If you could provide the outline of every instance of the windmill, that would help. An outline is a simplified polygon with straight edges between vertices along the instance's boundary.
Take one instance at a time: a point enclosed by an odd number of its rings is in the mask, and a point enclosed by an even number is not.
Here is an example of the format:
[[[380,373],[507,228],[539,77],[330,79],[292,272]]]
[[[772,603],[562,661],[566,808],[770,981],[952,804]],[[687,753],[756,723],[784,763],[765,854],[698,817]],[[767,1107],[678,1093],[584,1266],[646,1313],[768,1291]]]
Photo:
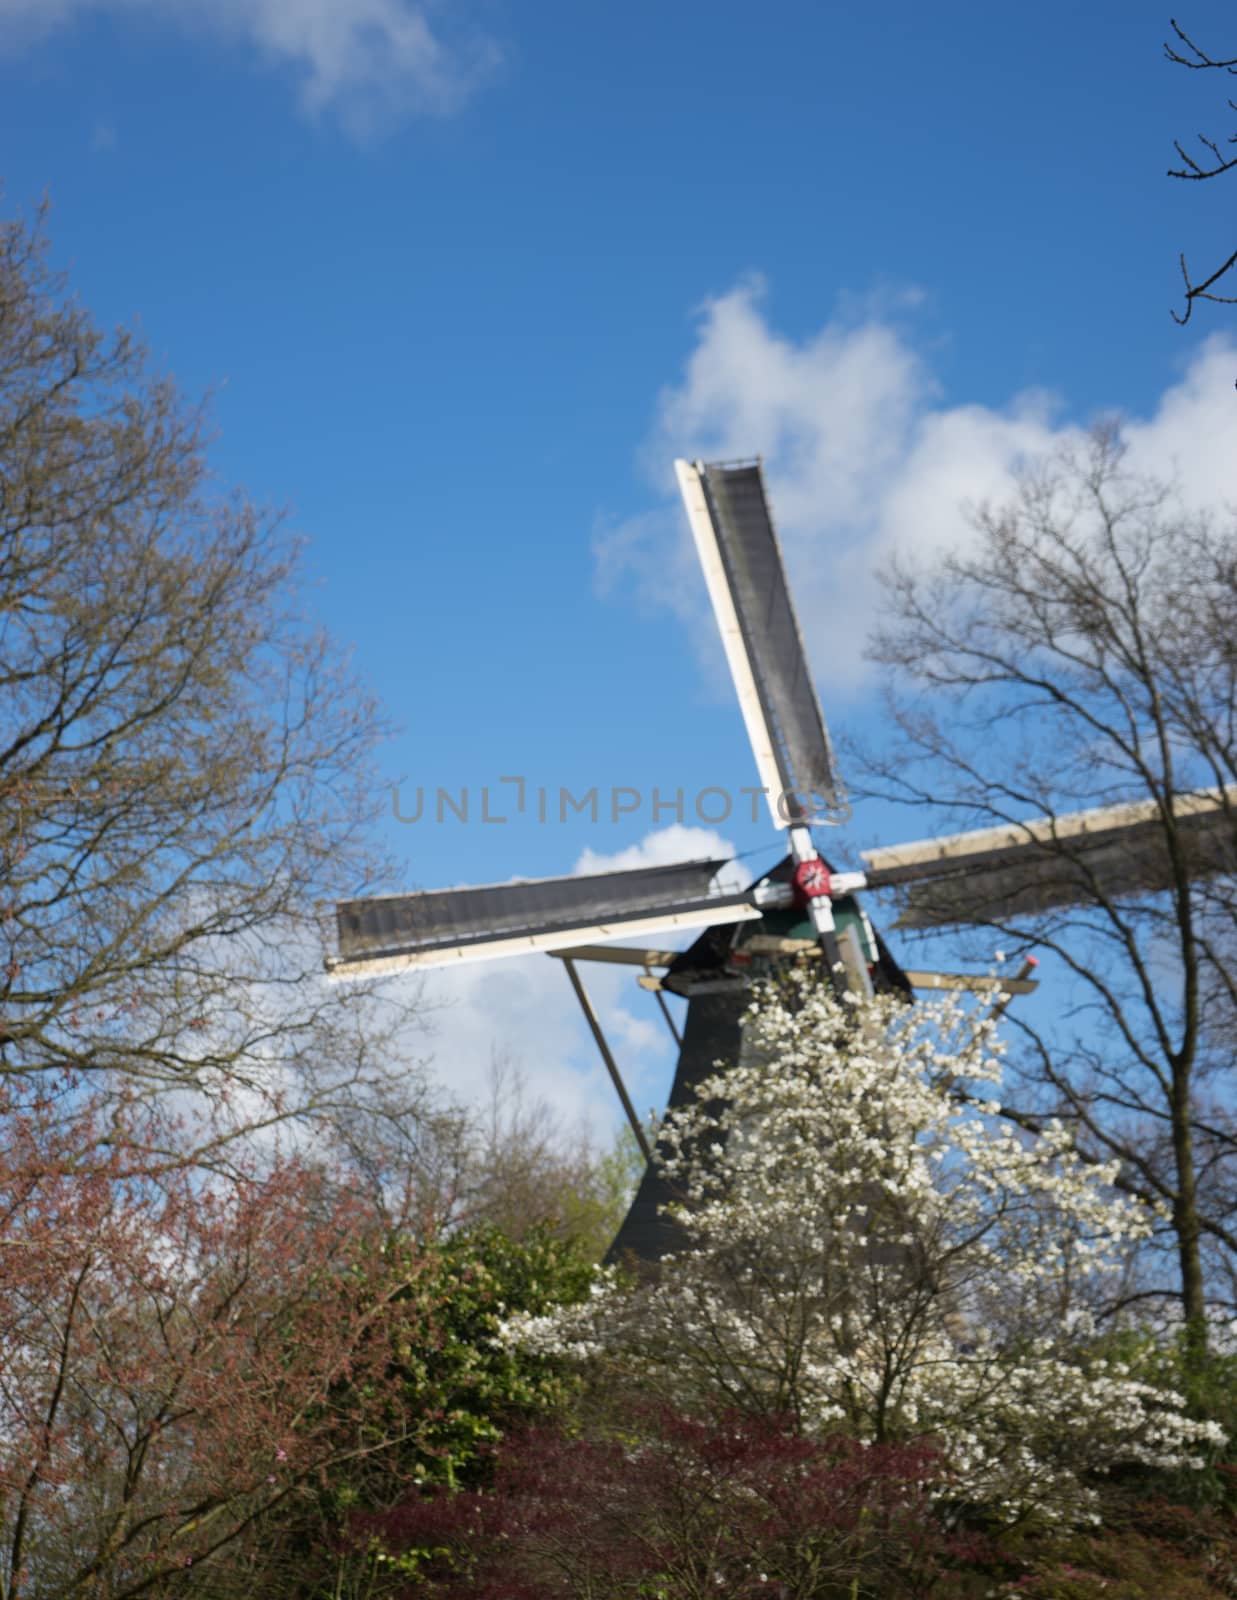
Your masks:
[[[352,900],[335,907],[338,955],[327,964],[338,977],[420,969],[543,951],[562,960],[648,1164],[611,1254],[656,1259],[674,1244],[674,1230],[660,1213],[671,1192],[656,1165],[575,963],[605,959],[643,968],[638,981],[656,994],[680,1048],[668,1105],[684,1104],[718,1060],[739,1060],[744,1047],[742,1023],[752,980],[786,960],[814,960],[839,988],[911,992],[913,987],[962,987],[1024,992],[1035,986],[1026,973],[1000,980],[902,971],[857,898],[864,888],[900,890],[902,926],[934,927],[1042,910],[1104,892],[1151,890],[1168,883],[1170,868],[1152,803],[1117,806],[865,852],[863,870],[838,872],[817,850],[811,827],[839,821],[849,813],[808,664],[758,460],[715,464],[677,462],[679,484],[774,829],[786,834],[788,853],[774,869],[738,890],[719,883],[725,860],[704,860],[602,873]],[[1228,866],[1227,812],[1237,790],[1178,797],[1178,815],[1199,874]],[[613,943],[702,929],[683,951]],[[665,1008],[664,990],[688,1000],[681,1034]]]

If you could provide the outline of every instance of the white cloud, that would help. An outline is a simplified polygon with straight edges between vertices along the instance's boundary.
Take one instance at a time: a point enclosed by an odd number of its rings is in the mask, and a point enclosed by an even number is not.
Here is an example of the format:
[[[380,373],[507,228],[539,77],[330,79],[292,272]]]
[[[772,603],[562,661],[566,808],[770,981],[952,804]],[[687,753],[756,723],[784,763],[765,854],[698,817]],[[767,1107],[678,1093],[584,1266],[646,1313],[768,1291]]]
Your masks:
[[[302,103],[311,114],[331,110],[358,136],[376,133],[410,112],[440,113],[454,110],[495,66],[499,54],[493,41],[454,22],[449,29],[430,17],[434,7],[414,0],[0,0],[0,18],[12,42],[28,42],[89,12],[148,17],[242,42],[273,62],[291,67],[299,78]]]
[[[424,974],[424,998],[429,1009],[426,1047],[434,1077],[455,1099],[480,1107],[489,1095],[491,1061],[505,1058],[521,1069],[531,1100],[545,1099],[569,1129],[583,1124],[604,1140],[615,1125],[615,1096],[560,963],[543,954],[517,958],[470,963],[448,970],[436,969]],[[586,976],[590,991],[608,1029],[620,999],[614,979],[622,969],[602,969],[600,982],[590,967]],[[627,1077],[628,1063],[620,1062]]]
[[[1177,480],[1186,498],[1203,508],[1237,505],[1237,452],[1234,448],[1234,379],[1236,375],[1233,345],[1222,337],[1212,335],[1199,347],[1179,382],[1167,389],[1151,419],[1127,419],[1124,429],[1132,468]]]
[[[651,832],[635,845],[609,854],[598,853],[587,847],[581,853],[573,870],[577,875],[636,869],[685,861],[728,858],[734,855],[734,845],[714,830],[677,823]]]
[[[927,364],[893,323],[871,310],[857,320],[834,321],[799,342],[779,334],[763,310],[760,280],[749,280],[703,306],[697,343],[678,383],[663,391],[644,458],[666,496],[661,505],[597,537],[598,578],[605,588],[627,575],[644,604],[669,606],[690,622],[719,684],[724,672],[704,589],[672,486],[671,463],[675,456],[711,459],[763,456],[798,611],[826,707],[864,682],[863,648],[880,602],[876,574],[895,549],[924,553],[964,542],[970,533],[964,507],[1008,494],[1016,465],[1062,443],[1073,430],[1044,393],[1017,394],[1004,406],[944,405]],[[1132,466],[1180,479],[1191,495],[1210,502],[1237,502],[1237,453],[1231,447],[1234,350],[1228,342],[1215,338],[1197,350],[1180,380],[1165,391],[1152,417],[1126,421]]]
[[[473,1104],[483,1104],[489,1091],[491,1059],[505,1054],[522,1069],[531,1098],[545,1098],[569,1128],[584,1124],[605,1144],[623,1114],[561,963],[544,955],[466,964],[450,970],[430,969],[423,978],[430,1032],[426,1042],[435,1076],[450,1093]],[[580,971],[637,1110],[662,1109],[678,1052],[651,996],[637,987],[632,967],[581,963]],[[731,857],[735,846],[712,830],[676,825],[650,832],[634,846],[607,855],[584,849],[573,871],[582,874],[629,869],[694,859]],[[657,942],[677,947],[695,934],[658,937]],[[749,877],[736,868],[738,883]]]

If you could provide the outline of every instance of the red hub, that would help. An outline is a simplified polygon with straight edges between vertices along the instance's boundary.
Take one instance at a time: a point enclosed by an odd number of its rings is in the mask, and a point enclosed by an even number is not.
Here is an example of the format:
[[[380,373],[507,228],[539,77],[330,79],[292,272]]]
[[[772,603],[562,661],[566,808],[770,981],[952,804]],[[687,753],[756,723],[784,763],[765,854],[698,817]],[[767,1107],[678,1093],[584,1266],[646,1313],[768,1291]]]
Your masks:
[[[797,901],[801,904],[820,898],[828,898],[831,893],[831,880],[829,871],[824,861],[819,856],[799,863],[794,870],[792,885]]]

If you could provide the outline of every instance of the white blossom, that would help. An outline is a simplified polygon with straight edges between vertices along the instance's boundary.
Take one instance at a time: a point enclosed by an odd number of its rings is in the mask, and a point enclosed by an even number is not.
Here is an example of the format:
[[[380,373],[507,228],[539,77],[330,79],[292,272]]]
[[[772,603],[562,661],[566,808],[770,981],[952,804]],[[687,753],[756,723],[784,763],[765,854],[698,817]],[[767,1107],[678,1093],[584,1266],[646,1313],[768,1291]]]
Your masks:
[[[1089,1288],[1120,1268],[1132,1243],[1151,1232],[1148,1210],[1111,1189],[1118,1165],[1085,1164],[1058,1121],[1030,1137],[996,1121],[1002,1050],[993,1022],[977,1019],[953,996],[910,1007],[889,998],[841,1006],[822,984],[794,980],[758,994],[747,1019],[743,1054],[699,1085],[696,1103],[667,1115],[658,1159],[683,1198],[672,1210],[686,1242],[652,1280],[632,1285],[612,1270],[600,1274],[589,1301],[540,1316],[513,1316],[501,1337],[586,1361],[616,1361],[645,1383],[685,1401],[791,1413],[811,1432],[848,1431],[865,1440],[926,1437],[937,1441],[951,1476],[950,1493],[1013,1517],[1079,1515],[1088,1505],[1087,1480],[1122,1462],[1168,1467],[1196,1465],[1221,1434],[1184,1416],[1183,1402],[1087,1355]]]

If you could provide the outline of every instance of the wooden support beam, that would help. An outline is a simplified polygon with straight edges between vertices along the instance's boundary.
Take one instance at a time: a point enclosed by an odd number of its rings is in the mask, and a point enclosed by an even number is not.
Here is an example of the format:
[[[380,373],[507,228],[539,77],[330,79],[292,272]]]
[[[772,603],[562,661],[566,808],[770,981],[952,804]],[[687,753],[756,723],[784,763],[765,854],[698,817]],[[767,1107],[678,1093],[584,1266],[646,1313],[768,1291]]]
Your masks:
[[[1026,957],[1015,978],[998,982],[1000,997],[991,1008],[990,1016],[994,1019],[1003,1015],[1008,1006],[1013,995],[1019,992],[1028,992],[1037,987],[1037,983],[1030,980],[1029,975],[1039,966],[1035,957]],[[1026,985],[1021,991],[1014,985]]]
[[[963,991],[979,993],[1006,993],[1012,995],[1030,994],[1038,988],[1038,981],[1021,975],[1006,977],[980,974],[916,971],[907,971],[905,975],[909,983],[916,989]],[[742,948],[758,953],[789,954],[817,958],[821,949],[816,941],[782,940],[769,938],[767,952],[754,940],[747,940]],[[664,985],[659,977],[647,973],[636,979],[640,987],[657,994]]]
[[[1025,974],[1034,968],[1033,963],[1025,965],[1015,977],[910,971],[904,973],[913,988],[948,990],[964,990],[980,993],[1006,993],[1012,995],[1032,993],[1038,986],[1038,980],[1029,980]]]
[[[647,949],[601,944],[585,944],[547,952],[554,957],[565,960],[585,960],[649,967],[669,967],[682,952],[671,950]]]
[[[1029,974],[1039,965],[1035,957],[1028,957],[1024,961],[1015,978],[1005,980],[999,984],[998,996],[986,1012],[984,1021],[995,1021],[1003,1015],[1017,989],[1014,986],[1020,984],[1024,986],[1023,992],[1038,986],[1034,983],[1028,981]],[[975,1029],[968,1043],[959,1053],[959,1059],[965,1058],[979,1041],[983,1030],[982,1022]]]
[[[574,962],[566,952],[557,952],[566,969],[580,1004],[646,1162],[651,1162],[652,1154],[645,1132],[637,1116],[603,1032],[597,1014],[576,970]]]
[[[743,941],[743,949],[755,954],[770,955],[796,955],[814,957],[821,954],[818,939],[800,939],[756,934]]]
[[[636,980],[643,986],[651,987],[656,997],[659,1007],[676,1046],[681,1049],[682,1045],[682,1038],[670,1013],[669,1008],[662,990],[662,982],[650,973],[646,967],[644,978]]]

